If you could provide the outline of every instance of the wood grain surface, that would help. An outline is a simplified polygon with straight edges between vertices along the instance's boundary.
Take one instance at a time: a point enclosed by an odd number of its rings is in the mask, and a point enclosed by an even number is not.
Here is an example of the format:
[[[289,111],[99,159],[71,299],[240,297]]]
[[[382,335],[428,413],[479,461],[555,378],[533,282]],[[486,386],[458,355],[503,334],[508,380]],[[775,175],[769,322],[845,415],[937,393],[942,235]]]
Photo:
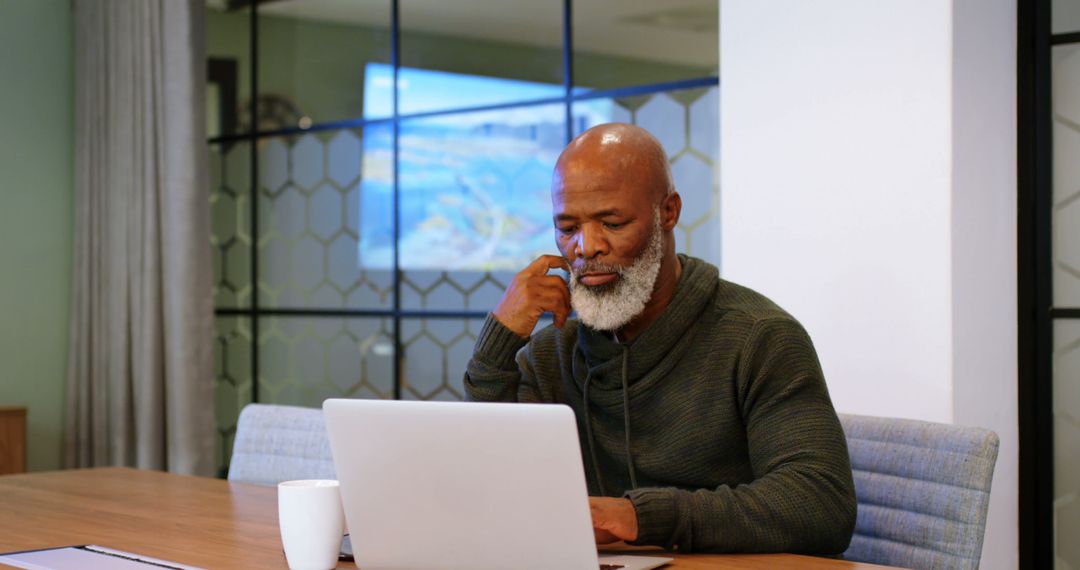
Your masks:
[[[27,408],[19,406],[0,406],[0,475],[22,473],[26,471],[27,450],[26,445],[27,417]]]
[[[96,544],[171,561],[212,569],[262,569],[287,568],[277,529],[276,489],[208,478],[181,476],[161,472],[118,468],[107,468],[0,476],[0,553],[81,544]],[[667,569],[797,569],[816,570],[885,568],[878,566],[796,555],[670,555],[676,559]],[[338,568],[356,568],[350,562]]]

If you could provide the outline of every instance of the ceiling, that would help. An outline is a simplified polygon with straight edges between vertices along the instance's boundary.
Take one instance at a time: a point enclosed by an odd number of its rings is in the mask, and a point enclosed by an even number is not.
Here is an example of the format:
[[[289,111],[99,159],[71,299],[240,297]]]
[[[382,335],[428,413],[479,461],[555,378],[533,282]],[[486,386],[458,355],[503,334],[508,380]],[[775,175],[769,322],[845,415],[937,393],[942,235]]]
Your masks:
[[[713,67],[718,66],[718,0],[574,0],[574,50],[660,62]],[[529,0],[400,0],[401,24],[404,30],[556,48],[562,45],[562,2]],[[260,13],[314,20],[356,23],[370,26],[389,27],[389,0],[276,0],[260,5]],[[223,7],[225,0],[208,0],[210,6]]]

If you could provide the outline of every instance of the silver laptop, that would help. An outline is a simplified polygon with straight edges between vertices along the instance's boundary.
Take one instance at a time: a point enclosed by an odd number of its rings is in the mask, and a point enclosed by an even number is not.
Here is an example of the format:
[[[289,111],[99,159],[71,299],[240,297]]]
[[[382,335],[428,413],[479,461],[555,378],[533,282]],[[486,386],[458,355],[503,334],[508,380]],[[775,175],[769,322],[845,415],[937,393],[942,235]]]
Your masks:
[[[574,415],[569,407],[558,405],[417,402],[331,399],[324,402],[323,409],[357,566],[366,570],[499,570],[597,570],[601,564],[626,570],[646,570],[667,564],[671,558],[635,556],[598,556],[591,522],[586,486]]]

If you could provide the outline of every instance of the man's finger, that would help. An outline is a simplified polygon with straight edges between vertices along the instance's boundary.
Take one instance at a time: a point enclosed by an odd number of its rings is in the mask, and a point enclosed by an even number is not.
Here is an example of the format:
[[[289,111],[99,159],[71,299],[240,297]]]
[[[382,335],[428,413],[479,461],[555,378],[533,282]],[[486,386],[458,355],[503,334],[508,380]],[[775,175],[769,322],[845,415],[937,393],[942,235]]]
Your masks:
[[[566,312],[570,312],[571,302],[571,295],[567,287],[563,286],[553,286],[545,287],[536,291],[538,297],[553,301],[557,301]],[[547,309],[554,311],[553,309]]]
[[[553,311],[554,319],[554,323],[557,328],[562,328],[565,324],[569,317],[571,310],[569,307],[569,305],[564,303],[563,308],[557,311]]]
[[[561,256],[544,254],[540,256],[526,267],[523,271],[532,274],[541,275],[545,274],[551,269],[556,269],[560,268],[569,270],[569,265],[565,258]]]
[[[556,323],[561,325],[560,320],[565,321],[569,314],[571,309],[567,298],[557,290],[551,290],[543,294],[539,299],[538,305],[542,310],[552,313],[555,317]]]
[[[571,296],[569,290],[565,285],[557,289],[561,298],[561,302],[562,308],[560,312],[555,312],[555,323],[557,328],[561,328],[565,323],[572,311]]]
[[[608,531],[594,528],[594,535],[596,543],[600,545],[609,544],[617,542],[621,539]]]
[[[569,304],[557,294],[549,293],[542,296],[537,297],[535,306],[543,313],[551,313],[554,318],[554,323],[557,328],[561,328],[568,318],[570,313]]]
[[[569,293],[569,287],[565,279],[557,275],[545,275],[537,278],[545,287],[562,290]]]

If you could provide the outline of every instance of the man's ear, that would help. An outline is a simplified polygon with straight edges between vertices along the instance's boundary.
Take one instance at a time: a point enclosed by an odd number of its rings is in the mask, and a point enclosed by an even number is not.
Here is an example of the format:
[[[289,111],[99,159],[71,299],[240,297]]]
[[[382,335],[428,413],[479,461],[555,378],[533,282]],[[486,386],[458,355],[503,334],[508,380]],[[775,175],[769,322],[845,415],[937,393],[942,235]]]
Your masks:
[[[682,202],[680,196],[677,192],[673,192],[665,197],[661,205],[661,222],[663,230],[668,232],[673,231],[679,220],[681,213]]]

